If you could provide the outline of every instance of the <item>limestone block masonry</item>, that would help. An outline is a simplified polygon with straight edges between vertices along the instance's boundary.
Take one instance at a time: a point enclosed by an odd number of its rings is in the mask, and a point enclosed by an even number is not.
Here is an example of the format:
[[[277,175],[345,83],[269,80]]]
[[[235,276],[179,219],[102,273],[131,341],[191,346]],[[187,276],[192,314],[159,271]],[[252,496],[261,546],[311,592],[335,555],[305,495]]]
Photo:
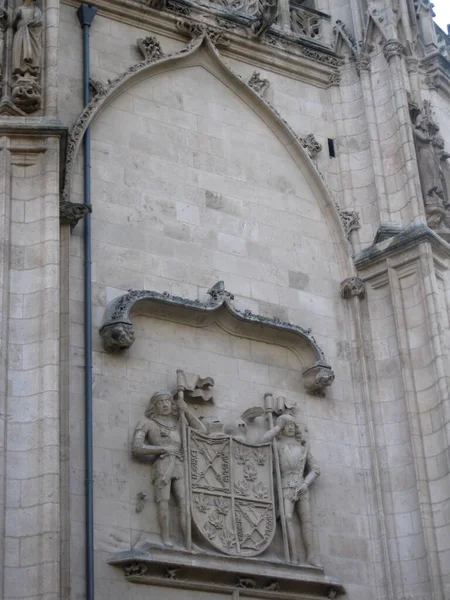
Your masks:
[[[427,0],[96,0],[93,22],[83,33],[77,15],[81,0],[5,0],[0,6],[0,535],[0,599],[5,600],[240,600],[361,600],[448,600],[450,596],[450,290],[450,36],[433,22],[433,4]],[[82,74],[89,43],[89,77]],[[89,511],[89,489],[93,489],[93,520]]]

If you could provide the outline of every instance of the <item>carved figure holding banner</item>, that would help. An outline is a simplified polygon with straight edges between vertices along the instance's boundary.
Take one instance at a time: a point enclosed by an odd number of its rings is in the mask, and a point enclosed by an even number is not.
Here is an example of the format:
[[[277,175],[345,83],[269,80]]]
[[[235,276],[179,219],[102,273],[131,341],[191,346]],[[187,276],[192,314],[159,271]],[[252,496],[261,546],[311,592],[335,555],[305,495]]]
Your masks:
[[[167,546],[173,546],[169,533],[169,502],[172,492],[178,505],[182,531],[185,535],[187,523],[185,488],[185,474],[183,438],[183,415],[191,428],[207,433],[204,425],[189,410],[185,402],[179,398],[176,402],[171,392],[167,391],[159,391],[152,396],[144,419],[137,424],[134,434],[132,448],[132,454],[137,457],[147,456],[155,457],[152,470],[152,481],[154,486],[155,500],[158,506],[158,517],[163,543]]]
[[[306,553],[306,562],[315,565],[315,555],[309,493],[309,486],[320,476],[320,471],[308,448],[308,442],[292,415],[283,413],[277,420],[275,425],[264,435],[262,442],[268,442],[277,439],[277,449],[279,460],[284,511],[284,517],[286,521],[286,528],[291,562],[298,563],[298,553],[295,532],[293,525],[293,517],[294,509],[297,513],[300,521],[301,534]]]

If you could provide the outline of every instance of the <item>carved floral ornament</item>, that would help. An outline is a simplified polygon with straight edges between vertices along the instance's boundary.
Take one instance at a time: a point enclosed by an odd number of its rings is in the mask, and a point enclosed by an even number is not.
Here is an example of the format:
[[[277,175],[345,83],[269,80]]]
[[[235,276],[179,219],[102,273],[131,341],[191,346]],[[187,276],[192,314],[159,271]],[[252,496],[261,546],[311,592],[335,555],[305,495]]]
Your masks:
[[[196,326],[205,326],[214,322],[220,323],[224,329],[232,334],[270,342],[274,333],[277,344],[290,348],[302,362],[307,359],[311,364],[303,369],[303,379],[305,391],[315,395],[323,395],[327,387],[331,385],[335,377],[333,370],[327,362],[323,353],[312,335],[311,330],[274,318],[254,314],[249,310],[237,310],[233,302],[233,295],[225,290],[223,282],[219,282],[208,291],[210,299],[204,302],[147,290],[132,290],[110,302],[106,310],[100,330],[106,352],[120,352],[130,347],[134,343],[135,335],[130,312],[137,303],[147,307],[152,315],[161,318],[170,318],[175,313],[187,323]]]

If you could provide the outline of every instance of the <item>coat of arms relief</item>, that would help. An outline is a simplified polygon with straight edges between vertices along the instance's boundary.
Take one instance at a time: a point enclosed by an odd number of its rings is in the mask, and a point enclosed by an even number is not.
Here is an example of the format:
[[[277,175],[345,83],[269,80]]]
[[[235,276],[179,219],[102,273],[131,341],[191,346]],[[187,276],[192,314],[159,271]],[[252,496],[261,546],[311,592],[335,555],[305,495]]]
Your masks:
[[[178,369],[176,391],[158,391],[152,395],[144,419],[137,424],[133,437],[132,452],[134,457],[151,457],[151,479],[162,543],[167,548],[174,547],[170,527],[172,519],[171,507],[176,506],[184,540],[184,549],[219,553],[232,557],[256,557],[269,549],[278,530],[281,537],[285,562],[297,564],[301,562],[316,566],[309,494],[310,487],[321,473],[310,452],[306,428],[295,420],[294,409],[284,398],[275,399],[268,392],[259,406],[248,409],[233,423],[224,423],[211,413],[200,420],[189,403],[193,399],[206,400],[211,409],[213,379],[188,376]],[[300,562],[299,539],[303,544],[306,559]]]

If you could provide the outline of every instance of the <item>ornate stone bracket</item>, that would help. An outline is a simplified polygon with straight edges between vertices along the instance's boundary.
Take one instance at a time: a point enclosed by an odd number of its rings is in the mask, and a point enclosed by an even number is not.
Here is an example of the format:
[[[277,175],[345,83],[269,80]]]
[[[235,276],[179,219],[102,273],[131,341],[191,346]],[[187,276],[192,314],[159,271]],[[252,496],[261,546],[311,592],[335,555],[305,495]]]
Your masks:
[[[356,296],[360,299],[364,299],[366,295],[365,282],[358,277],[351,277],[346,279],[341,283],[340,288],[340,294],[343,299],[348,299],[352,297]]]
[[[219,282],[209,290],[210,299],[205,302],[174,296],[166,292],[162,293],[146,290],[131,290],[127,293],[112,300],[106,309],[100,331],[106,352],[119,352],[131,346],[136,338],[131,318],[131,309],[140,302],[141,307],[147,307],[151,316],[185,322],[194,326],[206,326],[216,321],[229,333],[263,341],[271,342],[290,348],[303,361],[311,363],[303,372],[304,386],[307,392],[317,395],[322,395],[327,387],[331,385],[335,377],[331,366],[327,363],[324,354],[311,334],[311,330],[274,318],[254,314],[249,310],[239,310],[234,307],[233,295],[225,290],[223,282]]]

